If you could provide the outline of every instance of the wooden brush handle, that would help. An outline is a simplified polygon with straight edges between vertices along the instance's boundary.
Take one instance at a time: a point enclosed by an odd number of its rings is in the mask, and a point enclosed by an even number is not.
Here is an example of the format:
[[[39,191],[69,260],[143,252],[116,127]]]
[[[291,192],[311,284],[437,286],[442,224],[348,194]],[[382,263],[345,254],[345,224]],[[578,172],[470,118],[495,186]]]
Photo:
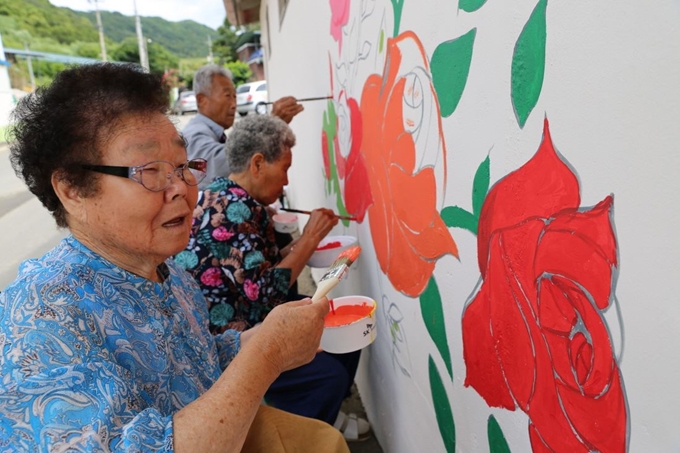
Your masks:
[[[338,277],[328,278],[329,279],[322,280],[318,283],[317,288],[312,298],[312,302],[316,302],[325,296],[339,283],[340,279]]]

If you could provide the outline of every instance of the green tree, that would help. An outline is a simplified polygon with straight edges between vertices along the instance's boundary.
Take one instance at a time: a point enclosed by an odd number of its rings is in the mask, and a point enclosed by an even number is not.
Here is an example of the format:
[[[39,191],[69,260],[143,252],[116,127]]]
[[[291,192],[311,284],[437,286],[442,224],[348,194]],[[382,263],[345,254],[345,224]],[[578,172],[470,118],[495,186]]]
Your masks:
[[[123,40],[119,45],[112,48],[110,53],[111,59],[115,61],[125,62],[140,63],[139,55],[139,51],[138,46],[137,39],[131,37]]]
[[[172,68],[177,68],[179,63],[179,59],[160,44],[152,42],[147,45],[147,51],[149,59],[149,68],[151,72],[163,73]],[[123,40],[123,42],[111,52],[111,58],[116,61],[136,63],[140,63],[138,42],[136,38],[130,37]]]
[[[237,61],[228,62],[224,66],[232,72],[234,85],[238,87],[240,85],[247,82],[250,78],[252,76],[252,72],[247,64],[243,62],[237,60]]]
[[[160,44],[155,42],[153,42],[148,44],[148,51],[150,70],[153,72],[163,73],[172,68],[178,68],[179,64],[179,58]]]
[[[260,26],[259,22],[254,23],[239,27],[236,27],[230,24],[226,18],[224,19],[223,25],[218,28],[217,32],[219,36],[214,42],[212,47],[213,53],[218,58],[218,64],[224,64],[229,62],[238,60],[238,56],[236,52],[237,48],[238,48],[236,44],[241,34],[251,31],[260,31]]]
[[[16,22],[16,29],[28,30],[33,37],[50,38],[62,44],[69,44],[76,41],[96,41],[98,37],[96,29],[92,23],[81,14],[66,8],[60,8],[50,4],[49,0],[1,0],[0,5],[0,16],[10,17]]]
[[[79,43],[74,43],[71,47],[77,55],[88,58],[101,59],[101,49],[99,43],[85,43],[77,42]]]
[[[237,29],[229,23],[227,19],[225,18],[223,25],[219,27],[217,31],[219,36],[214,42],[212,47],[213,53],[217,59],[219,64],[223,64],[238,60],[235,47],[234,45],[238,38]]]

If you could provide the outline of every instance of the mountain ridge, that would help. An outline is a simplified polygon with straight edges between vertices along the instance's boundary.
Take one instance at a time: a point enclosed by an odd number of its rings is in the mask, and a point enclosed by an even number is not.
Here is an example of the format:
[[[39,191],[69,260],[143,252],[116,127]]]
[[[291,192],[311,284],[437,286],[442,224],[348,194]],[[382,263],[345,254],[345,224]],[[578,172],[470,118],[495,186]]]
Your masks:
[[[52,5],[48,0],[0,0],[0,30],[3,34],[3,39],[7,47],[23,47],[23,42],[28,42],[33,50],[53,51],[57,47],[67,47],[70,53],[91,57],[93,43],[98,47],[99,40],[96,23],[95,12],[76,11],[70,8]],[[214,41],[219,36],[216,30],[189,19],[176,22],[172,22],[156,16],[140,16],[144,36],[152,41],[161,45],[178,57],[183,58],[192,58],[205,57],[208,53],[208,35]],[[135,21],[134,16],[127,16],[117,12],[100,11],[107,47],[121,44],[127,38],[136,36]],[[89,47],[87,55],[83,53],[83,47]]]

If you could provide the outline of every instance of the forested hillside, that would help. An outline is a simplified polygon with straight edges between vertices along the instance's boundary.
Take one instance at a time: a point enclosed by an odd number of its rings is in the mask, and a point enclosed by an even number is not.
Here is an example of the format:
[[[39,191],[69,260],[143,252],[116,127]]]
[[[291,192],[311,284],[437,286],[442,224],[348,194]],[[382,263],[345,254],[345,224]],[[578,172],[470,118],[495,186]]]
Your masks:
[[[234,46],[239,32],[226,21],[217,31],[193,21],[170,22],[158,17],[141,17],[143,32],[148,41],[147,46],[150,71],[165,74],[167,83],[173,86],[190,85],[195,70],[205,63],[209,53],[208,40],[210,35],[215,62],[228,66],[239,82],[247,81],[251,74],[247,64],[237,61]],[[29,50],[101,59],[101,50],[94,12],[81,12],[53,5],[47,0],[0,0],[0,31],[5,48],[23,48],[28,45]],[[108,60],[139,63],[140,59],[134,17],[105,11],[101,11]],[[66,64],[38,58],[32,59],[32,72],[25,57],[11,57],[9,72],[12,87],[29,90],[36,86],[50,83],[58,72],[65,68]]]
[[[179,57],[205,57],[208,52],[208,35],[213,41],[219,36],[217,32],[202,24],[189,20],[178,22],[171,22],[158,17],[143,17],[143,31],[145,36],[160,44]],[[120,42],[126,38],[136,36],[134,17],[130,16],[125,16],[119,13],[102,11],[101,16],[106,36],[113,41]],[[88,18],[96,28],[95,12],[84,13],[76,12]]]
[[[5,47],[23,47],[25,42],[31,49],[97,58],[100,52],[94,12],[81,12],[52,5],[48,0],[0,0],[0,29]],[[218,32],[194,21],[170,22],[158,17],[142,17],[142,24],[145,36],[166,49],[176,57],[205,57],[208,52],[207,38],[209,34],[214,41],[218,36]],[[107,44],[112,50],[126,39],[136,37],[134,17],[102,11],[101,15]]]

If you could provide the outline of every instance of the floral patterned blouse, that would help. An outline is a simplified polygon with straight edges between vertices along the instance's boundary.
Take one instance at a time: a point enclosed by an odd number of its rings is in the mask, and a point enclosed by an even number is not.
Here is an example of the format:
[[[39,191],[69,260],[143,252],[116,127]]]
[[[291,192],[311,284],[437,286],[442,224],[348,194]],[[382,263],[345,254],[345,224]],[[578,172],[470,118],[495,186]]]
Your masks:
[[[240,348],[240,334],[232,330],[215,337],[208,332],[206,304],[193,280],[170,260],[158,270],[165,278],[163,283],[156,283],[130,273],[103,259],[70,236],[42,258],[22,263],[17,278],[0,296],[0,451],[130,452],[173,452],[173,414],[209,389]]]
[[[281,258],[275,239],[273,224],[265,207],[250,197],[246,191],[230,179],[218,176],[199,196],[193,216],[193,226],[187,249],[175,256],[175,261],[190,272],[199,284],[209,305],[211,331],[218,332],[227,329],[244,330],[262,321],[268,312],[277,305],[286,301],[291,277],[291,269],[275,268]]]

